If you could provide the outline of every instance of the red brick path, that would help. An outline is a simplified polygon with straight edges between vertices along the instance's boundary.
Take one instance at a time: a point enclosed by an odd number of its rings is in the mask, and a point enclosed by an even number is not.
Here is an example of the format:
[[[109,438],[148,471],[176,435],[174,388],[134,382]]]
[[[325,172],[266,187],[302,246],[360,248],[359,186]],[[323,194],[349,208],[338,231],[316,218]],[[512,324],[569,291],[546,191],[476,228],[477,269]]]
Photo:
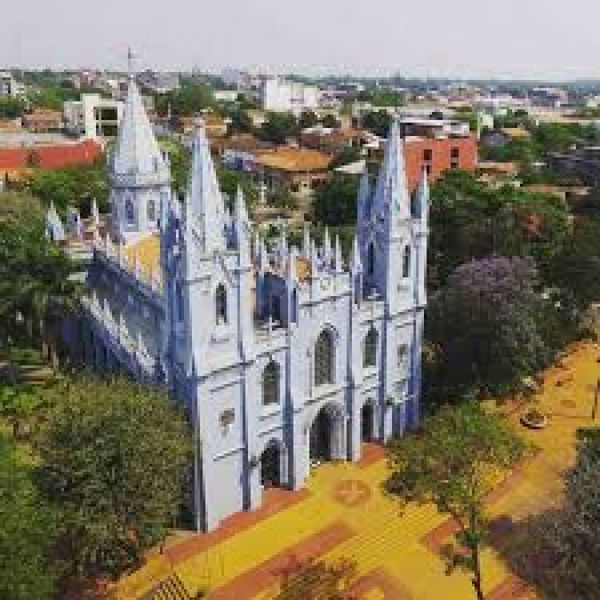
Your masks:
[[[385,457],[385,448],[379,444],[371,443],[362,443],[362,457],[358,464],[359,468],[365,468],[381,460]]]
[[[216,530],[210,533],[195,535],[166,549],[165,553],[174,566],[196,554],[204,551],[241,532],[250,528],[264,519],[303,501],[311,495],[307,488],[296,492],[289,491],[278,488],[273,488],[264,492],[262,507],[256,510],[237,513],[224,520]]]
[[[355,535],[351,527],[342,521],[336,521],[334,523],[274,556],[253,569],[245,572],[209,594],[208,600],[247,600],[254,597],[259,593],[274,585],[280,580],[282,572],[292,563],[300,563],[327,553],[341,543]]]

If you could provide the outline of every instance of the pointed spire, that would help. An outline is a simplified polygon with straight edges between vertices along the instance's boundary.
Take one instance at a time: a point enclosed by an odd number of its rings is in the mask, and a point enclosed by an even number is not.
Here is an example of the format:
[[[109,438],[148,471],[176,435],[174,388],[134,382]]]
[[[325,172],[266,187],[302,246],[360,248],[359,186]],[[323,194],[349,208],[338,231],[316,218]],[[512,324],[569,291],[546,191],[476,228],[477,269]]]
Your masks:
[[[292,284],[297,278],[296,264],[297,258],[298,253],[296,247],[292,247],[290,251],[289,258],[287,266],[287,277],[289,284]]]
[[[311,262],[311,276],[313,279],[316,278],[320,270],[319,265],[319,258],[316,244],[313,239],[312,243],[312,247],[310,256]]]
[[[261,247],[261,240],[259,232],[257,228],[254,235],[253,256],[253,260],[257,265],[260,257]]]
[[[49,239],[56,242],[64,241],[65,237],[65,231],[61,220],[57,212],[53,201],[51,199],[46,218],[46,234]]]
[[[379,215],[384,216],[390,224],[392,215],[397,215],[406,219],[410,218],[410,199],[408,191],[405,167],[404,148],[404,143],[400,135],[400,130],[397,115],[392,120],[390,131],[386,143],[383,163],[378,176],[373,207]]]
[[[243,264],[250,263],[250,235],[249,220],[243,193],[241,186],[238,186],[236,194],[234,213],[234,229],[236,246],[239,252]]]
[[[96,199],[92,196],[91,205],[91,211],[90,211],[92,222],[93,227],[97,230],[100,225],[100,216]]]
[[[332,251],[331,246],[331,242],[329,234],[328,228],[326,225],[324,233],[323,252],[323,260],[327,269],[331,266]]]
[[[155,137],[133,74],[130,72],[128,84],[128,90],[122,117],[119,126],[118,135],[111,161],[112,173],[118,176],[140,176],[148,175],[159,176],[161,183],[168,183],[170,179],[169,171]]]
[[[366,167],[360,179],[357,202],[357,212],[358,224],[360,225],[361,221],[365,220],[369,217],[371,198],[371,188],[369,178],[368,171]]]
[[[305,221],[303,229],[303,242],[302,253],[305,258],[310,259],[311,255],[311,239],[309,225]]]
[[[105,234],[104,244],[105,254],[110,257],[112,249],[112,244],[108,230]]]
[[[192,160],[186,198],[189,208],[198,222],[204,243],[203,251],[208,253],[218,250],[226,250],[226,241],[224,233],[225,213],[223,201],[203,124],[200,122],[193,137],[192,146]]]
[[[140,262],[138,253],[136,252],[134,256],[134,273],[136,277],[137,280],[141,279],[141,274],[142,276],[141,269],[141,264]]]
[[[285,224],[281,224],[280,229],[279,250],[280,256],[283,260],[283,258],[287,257],[288,253],[287,233]]]
[[[351,268],[353,273],[357,273],[362,272],[362,266],[361,262],[359,245],[357,236],[355,236],[354,239],[352,252],[351,259]]]
[[[423,167],[419,183],[415,194],[414,213],[414,217],[427,221],[430,200],[429,191],[428,173],[426,167]]]
[[[336,273],[342,273],[343,269],[342,253],[341,248],[339,237],[337,234],[335,238],[334,261],[334,265]]]

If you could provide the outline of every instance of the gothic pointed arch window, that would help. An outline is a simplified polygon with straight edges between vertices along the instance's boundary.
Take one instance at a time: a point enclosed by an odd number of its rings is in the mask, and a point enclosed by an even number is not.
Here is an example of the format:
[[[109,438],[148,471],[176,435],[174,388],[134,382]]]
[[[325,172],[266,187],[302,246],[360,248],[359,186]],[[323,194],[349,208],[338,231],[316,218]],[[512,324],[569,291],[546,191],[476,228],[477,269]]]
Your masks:
[[[402,274],[403,278],[407,278],[410,276],[411,264],[411,249],[410,245],[406,245],[404,249],[403,255]]]
[[[228,316],[227,313],[227,295],[225,287],[223,284],[219,284],[216,289],[215,297],[215,301],[216,319],[217,324],[222,324],[227,323]]]
[[[296,289],[293,289],[291,297],[291,310],[290,321],[293,323],[297,323],[298,317],[298,300],[297,293]]]
[[[125,214],[127,223],[132,224],[133,224],[135,220],[135,216],[133,203],[132,198],[128,196],[125,201]]]
[[[271,405],[279,403],[279,365],[272,359],[266,366],[263,372],[262,379],[262,393],[263,405]]]
[[[372,241],[368,246],[367,261],[367,271],[370,276],[373,276],[375,272],[375,245]]]
[[[334,382],[334,367],[335,351],[333,335],[331,331],[327,330],[323,330],[317,339],[315,346],[314,362],[315,374],[315,386],[326,384],[330,384]]]
[[[377,330],[372,326],[365,337],[364,343],[363,354],[363,364],[364,368],[376,366],[377,348],[378,335]]]
[[[148,221],[153,222],[156,220],[156,206],[154,198],[150,198],[147,203],[147,217]]]

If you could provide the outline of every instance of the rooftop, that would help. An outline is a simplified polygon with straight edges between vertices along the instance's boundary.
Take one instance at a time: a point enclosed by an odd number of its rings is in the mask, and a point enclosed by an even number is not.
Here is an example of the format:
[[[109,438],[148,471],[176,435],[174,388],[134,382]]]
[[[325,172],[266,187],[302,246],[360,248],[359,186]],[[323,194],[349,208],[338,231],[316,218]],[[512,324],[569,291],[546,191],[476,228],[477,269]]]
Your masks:
[[[308,149],[287,147],[283,147],[269,152],[263,153],[258,155],[256,160],[257,164],[267,168],[272,169],[290,172],[299,172],[322,171],[327,170],[332,159],[331,156],[320,151]]]

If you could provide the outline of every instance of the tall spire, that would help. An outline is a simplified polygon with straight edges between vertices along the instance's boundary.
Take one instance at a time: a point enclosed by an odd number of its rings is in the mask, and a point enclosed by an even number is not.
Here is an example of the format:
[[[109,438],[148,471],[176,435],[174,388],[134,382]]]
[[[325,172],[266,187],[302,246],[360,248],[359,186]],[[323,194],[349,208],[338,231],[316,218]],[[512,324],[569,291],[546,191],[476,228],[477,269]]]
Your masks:
[[[342,253],[341,248],[339,237],[337,234],[335,238],[334,253],[334,268],[337,273],[341,273],[343,269]]]
[[[329,227],[325,226],[323,246],[323,260],[327,269],[331,267],[332,250],[331,246],[331,242],[328,228]]]
[[[49,239],[56,242],[64,241],[65,237],[65,231],[61,220],[57,212],[53,201],[51,199],[46,219],[46,234]]]
[[[383,163],[377,181],[374,203],[374,208],[379,216],[384,216],[390,224],[392,215],[397,215],[401,218],[410,218],[410,197],[408,191],[405,166],[404,143],[400,135],[400,130],[397,115],[392,120],[390,131],[386,143]]]
[[[309,225],[305,221],[303,229],[303,242],[302,253],[305,258],[310,259],[311,257],[311,239]]]
[[[363,222],[368,218],[370,210],[370,203],[371,199],[370,196],[371,192],[368,172],[366,167],[360,179],[357,202],[357,216],[359,227],[362,221]]]
[[[203,249],[207,254],[216,250],[223,251],[226,247],[224,228],[225,211],[223,201],[203,124],[199,122],[192,141],[192,159],[188,184],[186,201],[192,214],[200,226],[204,245]]]
[[[136,83],[133,68],[134,54],[129,50],[128,55],[129,71],[127,95],[122,117],[119,126],[119,130],[114,152],[112,158],[112,171],[115,176],[129,176],[160,175],[160,180],[169,181],[169,170],[160,150]]]
[[[427,220],[429,207],[429,186],[427,169],[424,167],[422,170],[420,180],[415,195],[414,216],[425,221]]]
[[[359,245],[358,238],[359,237],[355,236],[353,244],[351,259],[351,268],[353,273],[357,273],[362,271],[362,265],[360,255],[360,250]]]

